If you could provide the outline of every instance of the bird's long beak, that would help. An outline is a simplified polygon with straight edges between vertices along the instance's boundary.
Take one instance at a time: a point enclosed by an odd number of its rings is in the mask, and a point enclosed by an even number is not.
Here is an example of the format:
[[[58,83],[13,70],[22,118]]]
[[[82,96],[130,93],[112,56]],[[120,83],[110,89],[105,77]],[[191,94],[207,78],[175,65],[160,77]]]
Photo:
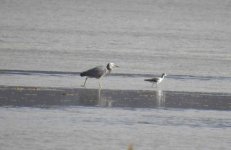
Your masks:
[[[115,65],[115,67],[120,67],[117,65]]]

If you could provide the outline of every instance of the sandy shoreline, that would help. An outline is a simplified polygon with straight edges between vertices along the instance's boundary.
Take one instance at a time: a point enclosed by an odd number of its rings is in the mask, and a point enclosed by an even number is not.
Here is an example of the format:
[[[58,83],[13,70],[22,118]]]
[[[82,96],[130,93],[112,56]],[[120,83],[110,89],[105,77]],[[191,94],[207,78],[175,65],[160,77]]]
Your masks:
[[[55,105],[62,106],[67,106],[71,105],[76,106],[90,106],[113,107],[120,107],[143,108],[183,108],[204,109],[227,110],[231,110],[231,94],[219,93],[209,93],[169,91],[133,90],[114,90],[104,89],[100,90],[96,89],[78,88],[56,88],[42,87],[8,86],[0,86],[0,106],[51,106]]]

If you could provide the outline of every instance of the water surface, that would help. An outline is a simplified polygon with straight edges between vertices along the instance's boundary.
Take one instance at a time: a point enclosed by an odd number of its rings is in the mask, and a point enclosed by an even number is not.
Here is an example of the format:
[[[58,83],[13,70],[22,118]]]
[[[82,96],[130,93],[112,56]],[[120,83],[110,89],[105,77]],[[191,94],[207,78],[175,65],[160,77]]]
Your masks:
[[[231,145],[230,140],[231,124],[230,111],[214,111],[175,109],[146,109],[113,108],[91,107],[63,107],[39,108],[17,107],[19,108],[0,107],[0,147],[4,150],[14,150],[65,149],[69,150],[76,149],[94,149],[98,150],[105,149],[127,149],[129,144],[133,144],[133,149],[144,149],[148,150],[157,149],[171,149],[175,150],[182,149],[190,149],[194,150],[203,149],[215,150],[220,149],[229,149]]]

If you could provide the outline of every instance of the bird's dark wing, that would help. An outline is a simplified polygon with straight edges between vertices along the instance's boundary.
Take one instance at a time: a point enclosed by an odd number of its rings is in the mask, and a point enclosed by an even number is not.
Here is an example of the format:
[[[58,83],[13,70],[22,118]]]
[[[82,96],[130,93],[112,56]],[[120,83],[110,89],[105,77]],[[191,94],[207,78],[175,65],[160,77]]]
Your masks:
[[[143,81],[156,82],[158,81],[158,78],[152,78],[150,79],[146,79]]]
[[[102,66],[99,66],[88,70],[81,73],[80,72],[80,76],[85,76],[93,78],[99,78],[103,75],[105,74],[106,70],[107,69]]]

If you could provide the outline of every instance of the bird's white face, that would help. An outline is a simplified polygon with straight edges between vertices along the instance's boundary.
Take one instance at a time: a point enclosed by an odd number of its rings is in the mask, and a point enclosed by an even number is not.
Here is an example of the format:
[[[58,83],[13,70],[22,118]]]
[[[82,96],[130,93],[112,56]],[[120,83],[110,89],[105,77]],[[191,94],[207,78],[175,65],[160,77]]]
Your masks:
[[[114,63],[110,62],[112,63],[108,63],[107,67],[110,71],[111,70],[116,67],[120,67]]]
[[[162,76],[163,77],[167,76],[167,74],[165,73],[163,73]]]

